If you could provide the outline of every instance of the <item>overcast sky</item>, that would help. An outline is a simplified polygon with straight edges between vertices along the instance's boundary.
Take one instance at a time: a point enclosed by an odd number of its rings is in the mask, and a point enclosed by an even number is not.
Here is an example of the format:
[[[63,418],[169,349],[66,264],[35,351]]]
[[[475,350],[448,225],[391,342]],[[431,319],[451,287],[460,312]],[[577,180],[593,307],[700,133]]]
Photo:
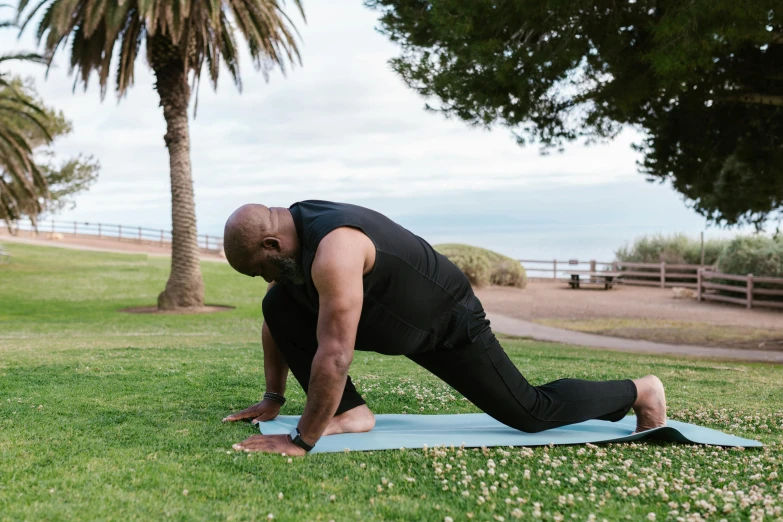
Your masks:
[[[272,75],[268,84],[247,60],[243,61],[243,92],[239,94],[226,73],[215,93],[206,81],[201,88],[197,118],[191,124],[192,161],[199,231],[221,235],[223,222],[233,209],[247,201],[282,207],[303,199],[328,199],[362,204],[384,212],[433,242],[456,240],[491,247],[515,256],[605,255],[623,241],[644,233],[681,232],[698,234],[706,225],[669,187],[646,183],[634,166],[638,157],[629,146],[640,137],[629,129],[611,144],[595,146],[570,145],[563,154],[540,155],[536,147],[518,147],[507,129],[482,130],[422,109],[426,101],[405,86],[387,63],[398,52],[395,46],[375,30],[378,14],[364,7],[360,0],[305,3],[307,23],[293,16],[301,35],[302,67]],[[151,72],[143,58],[137,60],[135,85],[120,102],[112,91],[102,103],[96,85],[73,92],[67,54],[59,53],[47,80],[41,67],[13,65],[13,71],[35,78],[37,89],[47,104],[63,111],[73,123],[74,133],[57,141],[55,149],[61,159],[81,153],[94,155],[102,165],[99,182],[78,200],[77,209],[62,214],[63,219],[169,228],[170,224],[168,157],[162,139],[165,127]],[[30,30],[20,41],[10,30],[0,33],[1,52],[34,48]]]

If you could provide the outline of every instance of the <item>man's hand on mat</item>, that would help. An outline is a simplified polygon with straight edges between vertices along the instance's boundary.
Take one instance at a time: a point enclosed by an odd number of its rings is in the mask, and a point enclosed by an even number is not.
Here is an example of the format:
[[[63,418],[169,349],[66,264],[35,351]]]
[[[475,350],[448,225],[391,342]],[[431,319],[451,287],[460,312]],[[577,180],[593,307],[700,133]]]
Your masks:
[[[306,455],[306,451],[302,448],[292,443],[288,435],[254,435],[239,443],[232,446],[236,451],[275,453],[296,456],[302,456]]]
[[[241,411],[228,416],[222,419],[223,422],[231,422],[252,419],[252,424],[256,424],[259,422],[263,422],[271,420],[277,417],[280,411],[281,405],[275,401],[269,400],[264,400]]]

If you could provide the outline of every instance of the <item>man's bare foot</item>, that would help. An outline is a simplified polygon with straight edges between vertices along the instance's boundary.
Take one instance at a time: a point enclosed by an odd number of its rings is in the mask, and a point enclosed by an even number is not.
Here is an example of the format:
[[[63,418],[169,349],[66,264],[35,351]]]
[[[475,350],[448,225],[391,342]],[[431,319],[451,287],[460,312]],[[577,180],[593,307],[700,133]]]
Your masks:
[[[634,433],[637,433],[664,426],[666,425],[666,404],[665,391],[662,382],[655,375],[649,375],[633,381],[637,388],[637,400],[632,406],[637,418],[637,426]]]
[[[324,436],[328,435],[346,433],[356,433],[367,432],[373,429],[375,425],[375,417],[367,405],[361,405],[333,417],[323,434]]]

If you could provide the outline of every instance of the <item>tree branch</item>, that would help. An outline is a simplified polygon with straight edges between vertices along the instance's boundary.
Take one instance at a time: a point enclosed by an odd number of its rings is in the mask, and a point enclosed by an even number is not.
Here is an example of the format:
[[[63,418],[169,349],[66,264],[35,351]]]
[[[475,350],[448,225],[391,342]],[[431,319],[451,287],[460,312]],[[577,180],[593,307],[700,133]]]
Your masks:
[[[746,93],[748,94],[743,94],[720,96],[715,97],[714,100],[718,102],[730,102],[750,104],[755,104],[777,106],[783,106],[783,95],[775,95],[752,93]]]

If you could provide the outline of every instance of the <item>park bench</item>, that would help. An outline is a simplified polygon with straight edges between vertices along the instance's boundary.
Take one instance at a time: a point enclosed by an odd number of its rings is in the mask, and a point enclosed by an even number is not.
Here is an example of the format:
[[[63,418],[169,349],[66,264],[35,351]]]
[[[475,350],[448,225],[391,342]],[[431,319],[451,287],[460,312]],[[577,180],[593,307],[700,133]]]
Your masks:
[[[571,271],[568,283],[572,289],[578,289],[582,285],[592,284],[603,285],[606,290],[611,289],[618,281],[622,274],[615,272]]]

